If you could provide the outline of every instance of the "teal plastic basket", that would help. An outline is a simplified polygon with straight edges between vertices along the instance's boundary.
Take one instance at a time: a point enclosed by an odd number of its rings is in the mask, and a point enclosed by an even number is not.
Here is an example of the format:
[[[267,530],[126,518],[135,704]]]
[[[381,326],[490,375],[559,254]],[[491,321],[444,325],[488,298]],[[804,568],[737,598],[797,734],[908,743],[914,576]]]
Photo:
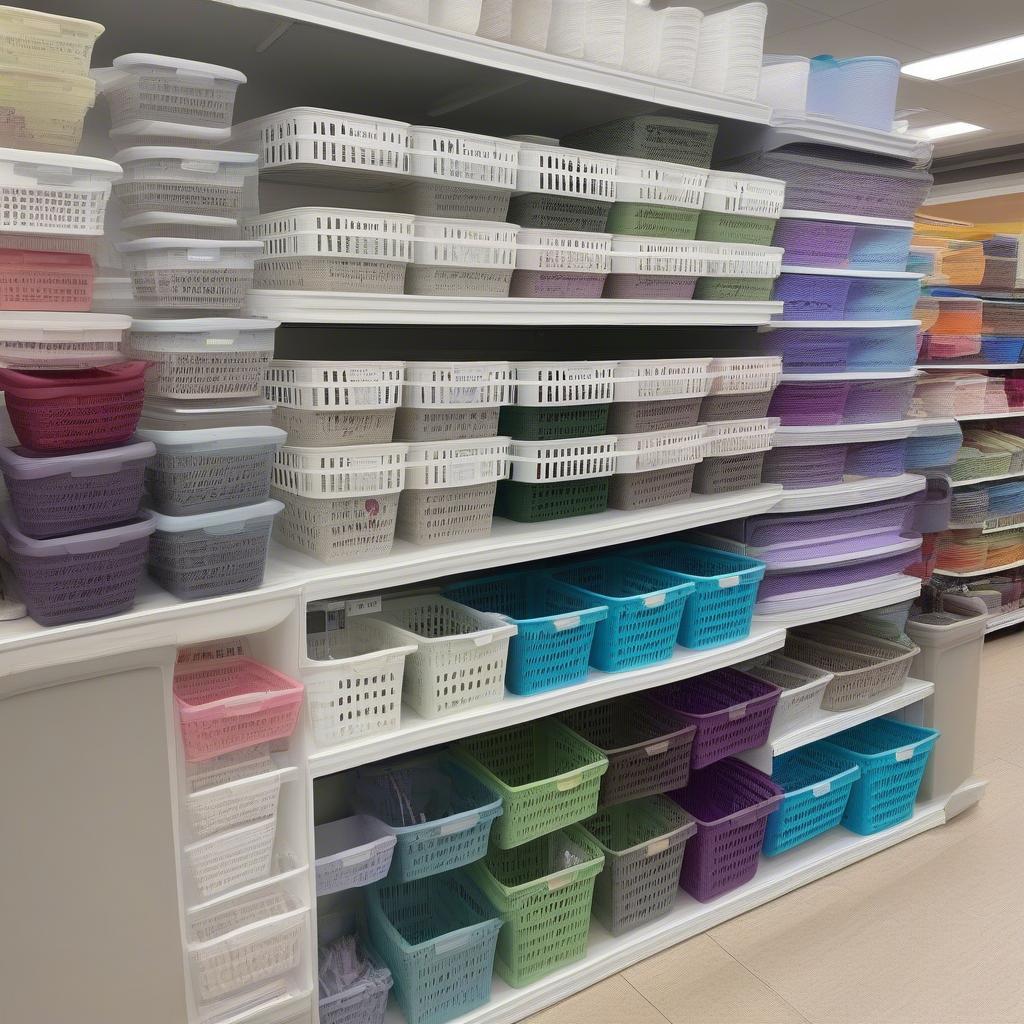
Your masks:
[[[937,730],[911,725],[891,719],[879,718],[862,724],[819,743],[820,746],[857,765],[862,773],[854,784],[842,821],[845,827],[858,834],[869,835],[891,827],[908,819],[913,815],[914,802],[932,749],[940,734]]]
[[[550,575],[555,584],[571,594],[608,607],[608,617],[597,625],[591,656],[591,665],[608,672],[623,671],[659,662],[671,657],[688,600],[694,589],[693,584],[679,580],[678,575],[623,558],[605,557],[553,570]]]
[[[762,851],[766,856],[774,856],[801,844],[840,825],[852,788],[860,775],[860,769],[852,760],[818,744],[811,744],[774,758],[772,780],[786,792],[778,808],[769,816]]]
[[[694,586],[694,592],[684,607],[678,640],[681,646],[696,650],[716,647],[745,638],[749,633],[759,584],[765,573],[765,563],[748,557],[687,543],[670,541],[661,544],[646,546],[630,552],[630,557],[669,572]]]
[[[528,695],[581,682],[588,676],[592,643],[597,625],[608,617],[608,605],[555,586],[547,575],[537,572],[515,572],[467,580],[445,588],[442,594],[449,599],[478,610],[500,614],[519,629],[510,641],[505,680],[506,689],[518,695]]]
[[[366,889],[367,924],[374,945],[393,975],[393,992],[408,1024],[442,1024],[486,1004],[490,998],[496,940],[503,921],[476,885],[460,870],[437,877],[404,884],[385,883]]]

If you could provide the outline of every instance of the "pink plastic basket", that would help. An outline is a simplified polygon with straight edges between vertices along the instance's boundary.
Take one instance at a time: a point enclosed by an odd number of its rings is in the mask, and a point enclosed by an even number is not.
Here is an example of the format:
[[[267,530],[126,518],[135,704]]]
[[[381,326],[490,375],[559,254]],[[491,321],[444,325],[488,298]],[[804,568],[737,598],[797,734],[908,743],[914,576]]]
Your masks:
[[[94,266],[91,256],[81,253],[0,249],[0,309],[9,311],[30,310],[85,312],[91,309],[94,275]]]
[[[256,744],[289,737],[295,728],[303,696],[303,684],[252,659],[245,657],[230,657],[211,661],[180,664],[175,669],[173,690],[177,707],[186,759],[190,762],[202,761]]]
[[[21,444],[34,452],[47,454],[89,450],[122,444],[132,437],[141,414],[144,394],[144,376],[148,362],[132,361],[105,367],[70,371],[41,371],[25,372],[0,368],[0,390],[5,391],[7,408],[13,428]]]

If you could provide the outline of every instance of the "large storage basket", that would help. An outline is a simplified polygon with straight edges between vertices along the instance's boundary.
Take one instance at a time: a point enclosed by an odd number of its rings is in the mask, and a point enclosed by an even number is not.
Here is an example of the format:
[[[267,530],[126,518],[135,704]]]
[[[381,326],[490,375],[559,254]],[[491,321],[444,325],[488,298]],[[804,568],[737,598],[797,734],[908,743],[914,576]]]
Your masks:
[[[594,915],[612,935],[618,935],[663,916],[671,910],[677,898],[680,872],[686,843],[696,832],[696,824],[690,815],[674,802],[662,796],[652,796],[602,810],[578,826],[597,844],[605,858],[604,867],[597,880],[594,895]]]
[[[0,45],[0,63],[12,68],[23,68],[77,75],[88,75],[93,45],[105,28],[96,22],[12,7],[5,7],[0,10],[0,30],[2,34]]]
[[[407,293],[420,295],[506,297],[517,259],[516,239],[519,231],[517,225],[487,220],[470,220],[417,216],[415,220],[415,231],[413,264],[406,274],[405,289]]]
[[[202,898],[207,899],[233,888],[266,879],[271,873],[277,821],[275,815],[266,819],[223,832],[184,847],[183,856],[197,891]]]
[[[777,808],[784,792],[767,775],[734,758],[728,758],[692,774],[688,787],[669,795],[697,820],[696,834],[686,845],[680,881],[681,887],[698,901],[707,902],[749,881],[756,872],[768,816]]]
[[[613,508],[628,509],[647,508],[685,500],[690,497],[695,468],[702,458],[705,450],[706,426],[699,425],[676,430],[667,430],[650,433],[617,436],[617,464],[608,502]]]
[[[464,438],[484,438],[494,436],[498,430],[500,407],[511,402],[514,392],[515,372],[509,363],[497,361],[453,362],[411,362],[407,364],[404,385],[395,423],[395,438],[408,441],[437,441]]]
[[[637,157],[646,160],[658,160],[701,168],[710,167],[713,146],[718,132],[718,125],[712,121],[692,121],[669,115],[645,114],[609,122],[579,131],[562,139],[564,144],[624,157]]]
[[[684,609],[678,638],[680,645],[692,649],[706,649],[739,640],[748,635],[758,586],[765,573],[764,563],[748,557],[686,543],[670,541],[661,544],[642,547],[631,551],[630,557],[668,572],[683,582],[692,584],[695,589]]]
[[[79,147],[85,116],[95,103],[96,83],[92,78],[82,75],[58,73],[48,70],[3,67],[3,73],[0,77],[0,108],[5,112],[0,127],[0,141],[2,145],[33,152],[32,157],[40,152],[75,153]]]
[[[542,441],[574,437],[595,437],[607,429],[609,407],[615,396],[617,363],[613,361],[580,361],[576,362],[534,362],[516,363],[513,367],[516,381],[510,404],[502,408],[498,428],[514,439]]]
[[[685,358],[681,359],[620,361],[616,366],[614,402],[609,413],[608,429],[615,434],[631,434],[688,427],[696,423],[702,399],[711,388],[710,359]]]
[[[478,860],[486,854],[493,823],[502,815],[502,802],[493,789],[484,784],[457,761],[444,754],[426,754],[356,769],[354,800],[360,811],[380,820],[397,842],[391,861],[389,877],[391,881],[406,882],[452,870]]]
[[[369,815],[356,815],[315,826],[314,832],[316,888],[318,897],[378,882],[388,875],[397,839],[383,822]]]
[[[775,757],[772,767],[772,779],[785,793],[777,809],[769,816],[764,839],[763,851],[766,856],[774,856],[810,840],[840,824],[853,787],[860,775],[860,768],[850,760],[843,758],[828,748],[816,743]]]
[[[937,730],[920,727],[885,718],[879,718],[862,724],[821,742],[822,746],[847,761],[853,761],[860,769],[860,777],[854,784],[842,821],[845,827],[857,833],[867,835],[889,828],[911,817],[916,796],[932,749],[940,734]]]
[[[379,614],[372,617],[384,635],[395,645],[416,644],[418,649],[406,659],[403,700],[424,718],[435,718],[499,701],[503,698],[505,673],[510,639],[516,634],[516,628],[497,615],[477,611],[435,595],[427,595],[386,600]]]
[[[320,1024],[384,1024],[389,994],[393,984],[391,973],[383,964],[379,956],[360,935],[346,934],[333,942],[325,942],[323,924],[319,921],[319,1001],[318,1010]],[[333,952],[337,941],[343,943],[355,941],[356,956],[369,964],[358,980],[351,982],[345,972],[347,964],[345,958],[351,947],[345,947],[338,955]],[[329,966],[332,960],[340,960],[339,970],[335,971]]]
[[[92,257],[86,254],[55,251],[36,251],[21,249],[0,249],[0,311],[52,310],[66,312],[88,312],[92,306],[94,267]]]
[[[510,296],[525,298],[553,298],[596,299],[602,296],[605,280],[611,268],[611,235],[593,232],[523,228],[517,238],[516,268],[509,290]]]
[[[369,930],[372,941],[392,973],[396,1000],[408,1024],[442,1024],[489,1002],[496,941],[502,922],[500,916],[464,872],[453,872],[407,884],[386,883],[367,889],[366,901]]]
[[[120,361],[122,336],[131,324],[130,318],[116,315],[53,312],[12,312],[6,312],[0,325],[0,365],[22,370],[71,370],[102,366]]]
[[[604,753],[610,766],[602,779],[599,805],[605,807],[682,788],[688,780],[695,726],[682,724],[672,715],[664,712],[641,697],[630,696],[620,699],[581,707],[565,713],[560,717],[566,725]]]
[[[554,719],[544,719],[464,739],[453,748],[453,753],[489,788],[502,797],[502,814],[492,830],[492,843],[501,849],[507,850],[591,816],[597,810],[601,778],[608,768],[608,760],[600,750]]]
[[[551,571],[551,578],[561,588],[594,603],[606,604],[609,610],[607,619],[598,623],[590,663],[605,671],[623,671],[666,660],[672,656],[686,602],[693,592],[692,585],[667,572],[623,558],[604,557],[593,561],[574,564]]]
[[[539,573],[527,571],[475,578],[447,586],[443,592],[445,597],[483,612],[499,614],[518,629],[510,641],[505,683],[510,692],[524,696],[581,682],[588,676],[591,651],[596,628],[608,616],[608,608],[597,601],[556,588],[548,578]]]
[[[785,182],[780,180],[720,170],[710,171],[697,231],[698,238],[720,242],[783,246],[782,242],[773,243],[776,224],[784,206]]]
[[[833,678],[831,673],[802,663],[776,652],[736,667],[738,671],[773,684],[781,689],[771,724],[770,736],[778,736],[793,731],[813,721],[819,714],[825,689]]]
[[[586,951],[595,882],[605,860],[601,849],[581,828],[571,828],[545,835],[512,849],[494,849],[468,871],[503,918],[495,959],[495,971],[512,987],[524,987],[567,964],[584,958]]]
[[[295,728],[303,695],[302,684],[248,657],[236,656],[198,664],[183,663],[176,666],[173,688],[186,760],[190,762],[202,761],[256,744],[289,737]]]

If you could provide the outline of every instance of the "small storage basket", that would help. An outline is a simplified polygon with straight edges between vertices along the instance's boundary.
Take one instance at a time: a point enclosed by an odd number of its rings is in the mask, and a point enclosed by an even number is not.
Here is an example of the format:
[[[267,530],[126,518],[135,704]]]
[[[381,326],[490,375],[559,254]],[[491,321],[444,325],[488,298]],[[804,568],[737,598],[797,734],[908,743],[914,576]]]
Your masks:
[[[187,794],[184,799],[189,825],[194,836],[203,838],[244,825],[276,818],[283,774],[290,769],[280,769],[271,758],[268,745],[262,745],[201,763],[185,764]]]
[[[579,131],[562,139],[563,144],[615,155],[676,163],[698,168],[710,167],[713,146],[718,132],[718,125],[712,121],[693,121],[668,115],[645,114],[612,121]]]
[[[403,700],[424,718],[435,718],[500,701],[504,695],[504,683],[510,638],[516,634],[516,627],[496,615],[480,612],[435,595],[427,595],[386,600],[379,615],[371,617],[388,640],[395,645],[417,645],[417,650],[406,659]]]
[[[395,998],[408,1024],[441,1024],[486,1004],[490,999],[495,947],[502,919],[464,872],[453,872],[408,884],[386,883],[366,889],[367,918],[371,939],[393,975]]]
[[[696,590],[684,607],[679,636],[679,645],[692,649],[708,649],[741,639],[748,636],[758,587],[765,571],[764,563],[744,556],[686,543],[670,541],[662,544],[643,547],[631,551],[631,557],[670,573],[681,581],[692,584]]]
[[[713,169],[709,175],[697,232],[697,238],[726,243],[737,243],[767,246],[784,244],[773,242],[777,222],[784,205],[785,183],[780,180]]]
[[[617,936],[648,922],[661,918],[671,910],[678,896],[679,878],[686,842],[696,833],[696,825],[691,816],[671,800],[661,796],[654,796],[606,808],[579,826],[597,844],[605,858],[604,867],[597,880],[594,895],[594,915],[611,934]]]
[[[669,795],[697,820],[696,834],[686,845],[680,882],[682,888],[700,902],[707,902],[749,881],[756,873],[768,816],[779,806],[784,792],[767,775],[734,758],[728,758],[693,774],[688,787]]]
[[[607,428],[609,407],[615,396],[617,363],[612,361],[582,361],[547,363],[516,363],[513,368],[516,380],[511,403],[502,409],[498,429],[518,440],[543,441],[575,437],[592,437],[603,433]]]
[[[510,283],[517,259],[517,225],[486,220],[464,220],[416,216],[413,264],[406,273],[405,289],[408,294],[460,297],[469,296],[492,297],[508,297]]]
[[[303,695],[302,684],[248,657],[237,656],[198,663],[179,663],[175,669],[173,689],[186,760],[192,762],[203,761],[253,745],[290,737],[296,725]]]
[[[697,423],[702,399],[711,388],[710,359],[685,358],[660,360],[620,361],[615,370],[615,400],[610,410],[607,429],[616,434],[633,434],[689,427]]]
[[[776,652],[736,667],[738,671],[775,685],[781,689],[771,725],[770,736],[780,736],[811,723],[819,714],[824,691],[832,679],[831,673],[805,665]]]
[[[766,416],[772,396],[782,377],[782,359],[776,356],[714,358],[709,366],[710,386],[708,394],[702,399],[700,421],[704,423],[728,420],[748,420]]]
[[[764,483],[779,484],[786,490],[793,490],[829,486],[843,482],[848,448],[847,444],[806,446],[776,447],[765,454],[761,479]]]
[[[425,754],[390,763],[366,766],[356,769],[354,799],[360,812],[378,820],[397,841],[390,863],[389,880],[408,883],[420,878],[441,874],[478,860],[486,854],[493,823],[502,815],[502,802],[493,789],[484,784],[455,760],[445,754]]]
[[[502,814],[492,830],[492,844],[503,850],[510,849],[589,817],[597,811],[601,778],[608,768],[608,760],[599,750],[580,736],[553,719],[544,719],[501,730],[462,739],[452,751],[483,784],[501,796]]]
[[[904,438],[883,441],[859,443],[849,445],[846,459],[845,470],[846,476],[866,478],[881,478],[901,475],[906,471],[905,461],[906,443]]]
[[[697,279],[715,273],[720,265],[718,247],[701,242],[617,234],[612,236],[612,254],[610,272],[605,284],[603,295],[607,298],[630,299],[692,299]]]
[[[682,788],[688,781],[695,729],[693,725],[680,723],[676,717],[641,697],[629,696],[622,699],[584,706],[565,713],[560,717],[566,725],[604,753],[610,766],[602,779],[599,805],[605,807]]]
[[[685,604],[693,591],[692,585],[679,580],[676,575],[623,558],[604,557],[598,560],[571,565],[551,571],[552,581],[569,593],[609,608],[607,619],[598,623],[591,655],[591,665],[606,672],[623,671],[666,660],[672,656]]]
[[[778,419],[754,419],[711,423],[707,425],[703,461],[694,468],[693,491],[702,494],[717,494],[752,488],[761,482],[764,461],[779,423]]]
[[[50,310],[68,312],[86,312],[91,309],[94,277],[93,261],[89,254],[27,250],[6,248],[0,250],[0,311]]]
[[[820,268],[842,268],[849,265],[849,258],[857,226],[852,223],[813,218],[804,218],[787,210],[775,226],[772,244],[784,248],[786,261],[789,266]]]
[[[528,571],[472,579],[446,587],[443,592],[445,597],[479,611],[500,615],[518,630],[510,640],[505,685],[510,692],[525,696],[582,682],[589,673],[590,655],[596,628],[608,615],[607,606],[556,587],[541,573]]]
[[[207,899],[233,888],[266,879],[271,872],[277,821],[275,816],[215,835],[184,847],[183,856],[200,897]]]
[[[636,509],[654,507],[685,500],[690,497],[695,468],[704,456],[706,426],[699,426],[634,435],[619,435],[617,439],[617,465],[610,492],[609,505],[621,509]]]
[[[384,823],[369,815],[357,815],[316,826],[314,830],[316,889],[318,897],[378,882],[387,876],[397,840]]]
[[[496,361],[461,362],[411,362],[406,365],[405,382],[395,423],[395,435],[397,439],[409,441],[438,441],[465,438],[484,438],[493,436],[498,432],[500,407],[510,402],[514,394],[515,372],[509,363]]]
[[[334,955],[335,964],[340,961],[340,970],[333,970],[331,961],[335,943],[325,944],[322,925],[320,929],[319,1001],[318,1010],[320,1024],[384,1024],[389,994],[393,984],[391,973],[382,963],[379,956],[359,935],[347,935],[340,937],[340,942],[355,942],[356,956],[367,963],[366,969],[356,981],[349,982],[345,959],[351,946]]]
[[[845,731],[819,744],[845,761],[854,762],[860,769],[860,777],[854,784],[842,821],[844,826],[854,832],[864,835],[874,834],[912,817],[915,799],[932,749],[940,734],[937,730],[924,728],[885,718],[878,718]]]
[[[719,261],[714,275],[699,279],[693,297],[700,300],[747,301],[768,301],[771,297],[774,284],[780,273],[783,254],[783,249],[759,245],[736,243],[718,243]]]
[[[88,75],[94,42],[104,30],[103,26],[94,22],[13,7],[4,7],[0,12],[0,30],[3,34],[0,44],[0,63],[12,68],[23,68],[77,75]]]
[[[595,881],[605,861],[600,847],[582,829],[572,828],[542,836],[514,849],[493,849],[468,871],[503,918],[495,959],[495,971],[512,987],[523,988],[564,965],[582,959],[586,953]]]
[[[48,312],[14,313],[9,311],[0,321],[0,365],[15,369],[30,370],[67,370],[92,368],[121,361],[121,343],[124,332],[132,323],[128,317],[112,315]]]
[[[611,235],[592,232],[523,228],[517,237],[516,270],[512,277],[509,294],[514,297],[539,299],[547,298],[597,299],[602,296],[606,278],[611,268]]]
[[[815,321],[842,320],[852,279],[846,276],[828,276],[820,274],[784,272],[776,282],[773,295],[773,300],[783,302],[783,318],[788,321]]]
[[[619,156],[616,200],[608,216],[607,229],[611,233],[669,239],[691,239],[695,237],[699,213],[703,204],[708,174],[706,170],[672,163]]]
[[[843,409],[842,422],[850,424],[861,423],[893,422],[905,419],[909,413],[916,386],[915,378],[911,377],[903,379],[857,380],[851,382]]]
[[[79,148],[85,116],[95,103],[96,83],[91,77],[24,68],[4,67],[0,78],[0,110],[5,111],[0,127],[0,144],[32,152],[33,157],[42,151],[73,155]]]
[[[767,856],[778,855],[840,825],[853,786],[860,776],[860,767],[820,744],[812,744],[774,758],[772,768],[772,779],[785,793],[777,809],[769,816],[764,838],[763,853]]]

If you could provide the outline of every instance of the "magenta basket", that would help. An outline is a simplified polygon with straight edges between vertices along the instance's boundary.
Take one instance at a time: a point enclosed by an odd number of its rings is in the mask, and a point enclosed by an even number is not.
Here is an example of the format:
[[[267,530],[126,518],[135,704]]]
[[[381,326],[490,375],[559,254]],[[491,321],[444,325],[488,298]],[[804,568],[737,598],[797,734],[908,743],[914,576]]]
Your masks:
[[[698,901],[707,902],[749,881],[756,873],[768,817],[781,803],[785,792],[765,774],[737,759],[728,758],[707,768],[692,772],[687,788],[667,794],[696,820],[697,833],[686,845],[680,879],[680,886]]]
[[[779,418],[782,426],[816,425],[829,425],[842,423],[850,382],[840,381],[782,381],[774,391],[767,415]]]
[[[783,217],[776,224],[772,246],[785,248],[785,264],[792,266],[843,268],[847,266],[856,228],[854,224],[829,221]]]
[[[25,536],[7,513],[0,513],[0,530],[6,537],[9,561],[29,613],[40,625],[49,626],[94,619],[118,614],[132,608],[144,570],[153,522],[146,514],[131,522],[114,527],[65,537],[39,540]]]
[[[779,687],[733,668],[725,668],[671,684],[649,692],[646,698],[660,710],[670,712],[683,726],[694,726],[696,730],[691,751],[691,767],[701,768],[736,753],[760,746],[766,742],[781,691]]]
[[[787,490],[829,486],[843,482],[848,447],[845,443],[835,445],[776,447],[766,453],[762,471],[762,482],[779,484]]]
[[[19,527],[27,536],[39,539],[86,531],[126,521],[138,515],[143,491],[145,466],[155,453],[155,447],[149,442],[137,442],[123,447],[95,452],[52,456],[38,456],[24,448],[0,449],[0,467],[7,485],[13,512]]]
[[[576,299],[601,298],[607,274],[578,273],[563,271],[550,271],[523,269],[516,269],[512,275],[509,293],[510,297],[535,298],[572,298]]]
[[[842,417],[843,423],[867,423],[900,421],[906,418],[914,393],[916,383],[914,378],[851,381]]]
[[[901,475],[906,470],[906,438],[873,442],[855,443],[849,445],[846,459],[845,474],[853,476],[880,478]]]
[[[148,363],[140,360],[103,367],[70,371],[17,371],[0,367],[0,389],[5,392],[7,409],[15,432],[21,444],[35,452],[49,454],[91,450],[125,443],[133,435],[141,413],[144,394],[144,376]]]
[[[848,277],[789,273],[783,272],[775,282],[773,300],[783,302],[783,319],[791,321],[823,321],[844,319],[844,310],[852,279]]]

